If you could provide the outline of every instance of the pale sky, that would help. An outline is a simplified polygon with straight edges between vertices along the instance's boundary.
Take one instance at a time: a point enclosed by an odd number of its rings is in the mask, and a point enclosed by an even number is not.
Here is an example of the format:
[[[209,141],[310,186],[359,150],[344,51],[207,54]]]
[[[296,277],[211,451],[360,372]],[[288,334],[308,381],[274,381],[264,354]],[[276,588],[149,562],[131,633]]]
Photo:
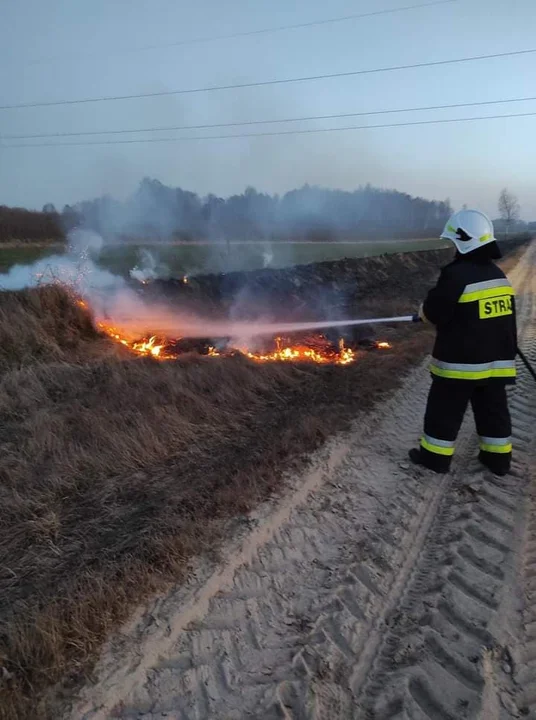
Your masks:
[[[281,193],[307,183],[350,190],[366,182],[434,199],[450,198],[455,208],[465,203],[497,216],[497,196],[504,185],[518,196],[524,219],[536,219],[536,117],[498,119],[468,123],[375,129],[273,137],[84,147],[2,148],[2,135],[96,131],[174,125],[211,124],[497,100],[536,96],[536,54],[451,65],[273,86],[89,104],[0,110],[0,204],[40,207],[46,202],[62,205],[109,193],[120,198],[131,192],[145,175],[204,195],[210,192],[226,196],[253,185],[260,191]],[[114,0],[0,0],[0,105],[76,99],[224,85],[358,70],[536,48],[536,2],[532,0],[466,0],[313,27],[150,49],[141,48],[407,6],[427,0],[294,0],[247,1]],[[529,112],[536,112],[536,100],[509,104],[227,129],[149,133],[145,137],[245,133],[269,130],[356,125]],[[65,139],[74,141],[121,140],[143,137],[132,134]],[[59,139],[18,141],[36,143],[63,141]]]

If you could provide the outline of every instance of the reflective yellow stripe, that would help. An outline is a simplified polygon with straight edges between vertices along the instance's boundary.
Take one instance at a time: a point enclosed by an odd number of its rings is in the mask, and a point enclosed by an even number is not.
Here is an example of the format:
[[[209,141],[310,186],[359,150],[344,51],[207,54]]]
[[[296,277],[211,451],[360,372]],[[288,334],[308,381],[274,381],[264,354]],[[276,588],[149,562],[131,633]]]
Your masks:
[[[473,302],[479,300],[508,295],[511,296],[516,295],[512,287],[507,285],[467,293],[463,293],[458,300],[458,303],[464,303]]]
[[[492,237],[490,233],[489,233],[480,237],[479,240],[481,242],[485,242],[491,238]]]
[[[516,377],[516,368],[494,368],[478,371],[450,370],[438,367],[432,364],[430,367],[430,372],[435,375],[440,377],[452,379],[481,380],[479,379]]]
[[[480,445],[480,449],[485,452],[502,454],[511,453],[512,451],[512,445],[511,443],[504,445],[498,445],[482,443]]]
[[[457,229],[455,229],[451,224],[447,225],[447,230],[455,234],[457,234]]]
[[[454,447],[445,447],[437,445],[430,443],[423,437],[421,440],[421,447],[433,453],[446,456],[452,456],[454,453]]]

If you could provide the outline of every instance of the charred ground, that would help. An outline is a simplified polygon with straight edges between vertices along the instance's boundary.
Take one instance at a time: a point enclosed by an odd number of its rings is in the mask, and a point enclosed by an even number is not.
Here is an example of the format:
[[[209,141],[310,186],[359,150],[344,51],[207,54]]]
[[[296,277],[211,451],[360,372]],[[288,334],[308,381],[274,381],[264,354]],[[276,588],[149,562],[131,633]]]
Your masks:
[[[387,330],[395,350],[384,353],[361,353],[356,363],[345,367],[296,364],[257,364],[240,357],[210,359],[190,352],[174,363],[131,357],[96,331],[87,312],[64,290],[53,286],[16,293],[1,293],[0,307],[0,719],[57,718],[62,703],[88,675],[104,639],[142,598],[186,577],[196,554],[212,552],[257,503],[283,489],[283,472],[296,468],[332,433],[347,428],[356,414],[366,412],[402,381],[405,374],[430,348],[431,334],[426,328],[406,327]],[[142,291],[185,303],[209,302],[224,313],[242,292],[246,297],[245,308],[255,301],[287,308],[310,303],[329,287],[349,312],[384,314],[411,311],[434,280],[445,253],[426,253],[314,265],[290,270],[200,278],[190,283],[153,283]]]

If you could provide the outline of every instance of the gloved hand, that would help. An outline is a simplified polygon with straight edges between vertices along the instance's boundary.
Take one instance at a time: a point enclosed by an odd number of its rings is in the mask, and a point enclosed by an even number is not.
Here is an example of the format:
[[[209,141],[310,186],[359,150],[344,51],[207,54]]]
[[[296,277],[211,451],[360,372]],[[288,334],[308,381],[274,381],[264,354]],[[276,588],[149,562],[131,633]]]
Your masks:
[[[424,315],[423,304],[422,302],[419,307],[418,312],[416,316],[417,319],[414,318],[414,321],[417,322],[419,321],[427,323],[429,322],[425,314]]]

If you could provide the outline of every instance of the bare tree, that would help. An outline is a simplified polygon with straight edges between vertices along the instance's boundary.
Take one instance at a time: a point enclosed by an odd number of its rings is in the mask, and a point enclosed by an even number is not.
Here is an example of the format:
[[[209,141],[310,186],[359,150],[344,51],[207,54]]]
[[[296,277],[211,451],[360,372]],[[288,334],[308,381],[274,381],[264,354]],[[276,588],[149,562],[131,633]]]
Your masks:
[[[505,221],[506,234],[506,238],[508,238],[510,226],[519,219],[520,211],[520,207],[516,196],[505,187],[500,194],[498,203],[498,207],[501,218]]]

